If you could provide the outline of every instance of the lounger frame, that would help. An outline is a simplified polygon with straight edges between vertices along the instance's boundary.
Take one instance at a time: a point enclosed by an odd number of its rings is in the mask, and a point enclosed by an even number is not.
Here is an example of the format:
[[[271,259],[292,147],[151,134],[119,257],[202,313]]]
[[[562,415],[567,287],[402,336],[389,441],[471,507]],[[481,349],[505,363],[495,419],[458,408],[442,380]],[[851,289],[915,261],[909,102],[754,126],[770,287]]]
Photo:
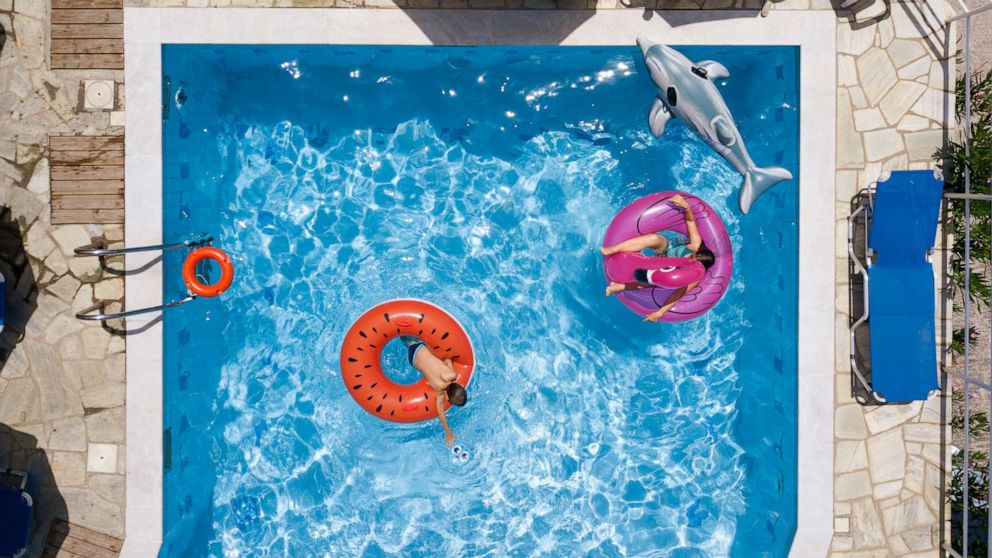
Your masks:
[[[857,352],[856,333],[861,326],[867,323],[869,316],[869,282],[868,269],[871,265],[871,250],[868,246],[868,225],[872,209],[871,196],[871,191],[877,183],[873,182],[868,189],[869,204],[862,204],[848,216],[848,256],[853,265],[855,272],[861,276],[863,283],[862,295],[863,313],[849,327],[850,354],[849,354],[851,369],[854,377],[868,394],[883,404],[885,400],[875,393],[858,365]],[[854,251],[856,219],[864,213],[864,253],[867,261],[864,265]],[[858,401],[864,404],[868,401]]]

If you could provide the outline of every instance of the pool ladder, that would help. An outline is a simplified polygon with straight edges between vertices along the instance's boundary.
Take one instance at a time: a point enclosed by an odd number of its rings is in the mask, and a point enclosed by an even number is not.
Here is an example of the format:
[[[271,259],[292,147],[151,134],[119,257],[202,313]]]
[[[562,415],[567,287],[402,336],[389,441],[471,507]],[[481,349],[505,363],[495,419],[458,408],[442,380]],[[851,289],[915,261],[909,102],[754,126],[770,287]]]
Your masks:
[[[104,258],[142,252],[167,251],[182,249],[193,249],[208,245],[212,242],[213,238],[205,233],[196,233],[179,242],[148,246],[124,248],[106,248],[105,245],[76,248],[74,252],[76,256],[87,257],[99,257],[102,268],[120,275],[129,274],[124,270],[115,270],[107,266]],[[195,294],[189,293],[184,298],[176,300],[157,306],[113,313],[104,313],[106,302],[102,301],[76,314],[76,318],[81,320],[102,322],[165,310],[183,305],[197,298]],[[142,271],[153,264],[161,260],[162,256],[156,258],[135,272]]]

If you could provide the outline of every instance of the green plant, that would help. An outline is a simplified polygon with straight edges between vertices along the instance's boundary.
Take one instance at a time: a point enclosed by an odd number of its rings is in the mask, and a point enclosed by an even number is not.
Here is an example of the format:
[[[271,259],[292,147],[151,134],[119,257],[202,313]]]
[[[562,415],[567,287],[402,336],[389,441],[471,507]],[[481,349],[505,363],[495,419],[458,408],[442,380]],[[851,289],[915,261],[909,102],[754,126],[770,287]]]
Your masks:
[[[952,476],[947,492],[947,497],[951,507],[951,542],[953,547],[960,552],[963,548],[964,505],[965,501],[964,490],[966,483],[968,488],[968,528],[968,558],[988,556],[989,488],[989,459],[986,451],[969,450],[969,473],[966,478],[964,467],[964,450],[954,454],[951,460]],[[965,419],[963,412],[964,399],[963,386],[955,385],[952,395],[952,416],[950,424],[953,433],[964,436]],[[972,410],[969,414],[969,434],[987,432],[989,427],[988,414],[984,411]]]
[[[965,337],[964,328],[958,328],[953,331],[951,350],[955,355],[960,355],[964,353],[964,343]],[[977,346],[978,334],[977,330],[973,325],[969,329],[968,341],[969,347],[973,349]]]
[[[941,155],[946,163],[948,171],[945,177],[945,188],[947,192],[965,193],[965,171],[970,171],[970,192],[977,194],[992,194],[992,90],[992,70],[984,73],[976,72],[970,76],[972,91],[971,103],[972,111],[972,123],[969,129],[965,121],[965,76],[957,80],[956,111],[959,129],[969,133],[951,141]],[[966,227],[970,227],[970,267],[967,271],[969,282],[968,296],[979,311],[987,307],[992,293],[988,275],[982,272],[992,266],[992,204],[984,201],[971,203],[971,220],[969,224],[963,217],[964,201],[956,201],[950,210],[959,218],[950,219],[954,240],[949,260],[951,277],[950,283],[954,296],[964,292],[966,272],[965,263]],[[956,332],[952,349],[957,355],[963,351],[964,334]],[[966,140],[970,145],[970,150],[966,150]]]

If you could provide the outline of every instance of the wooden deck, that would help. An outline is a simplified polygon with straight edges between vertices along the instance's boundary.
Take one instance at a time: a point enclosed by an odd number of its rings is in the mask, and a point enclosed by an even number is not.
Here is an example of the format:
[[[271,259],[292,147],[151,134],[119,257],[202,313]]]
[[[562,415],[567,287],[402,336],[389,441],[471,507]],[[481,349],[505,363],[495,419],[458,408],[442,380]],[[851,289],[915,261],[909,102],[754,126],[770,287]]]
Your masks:
[[[52,523],[42,556],[44,558],[116,558],[119,554],[123,541],[119,539],[70,523],[60,519],[55,519]]]
[[[123,0],[51,0],[51,69],[123,69]],[[45,0],[31,0],[40,2]]]
[[[50,136],[51,215],[53,224],[103,224],[124,222],[124,145],[123,136]]]

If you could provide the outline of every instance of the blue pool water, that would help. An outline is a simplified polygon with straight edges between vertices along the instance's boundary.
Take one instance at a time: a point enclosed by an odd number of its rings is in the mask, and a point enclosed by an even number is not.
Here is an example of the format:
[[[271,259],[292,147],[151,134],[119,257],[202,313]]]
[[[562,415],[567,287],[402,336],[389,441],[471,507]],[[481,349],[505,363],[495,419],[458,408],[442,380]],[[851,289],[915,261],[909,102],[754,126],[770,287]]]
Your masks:
[[[649,134],[646,118],[655,93],[636,47],[585,48],[283,47],[171,45],[164,47],[164,236],[171,240],[204,230],[234,258],[235,284],[222,298],[197,301],[165,315],[165,556],[655,556],[659,557],[786,556],[796,525],[797,354],[798,51],[792,48],[685,47],[690,59],[718,59],[732,74],[720,86],[757,164],[786,166],[796,177],[764,195],[746,217],[736,208],[740,175],[676,120],[659,140]],[[705,317],[679,325],[647,324],[605,295],[598,245],[615,212],[640,196],[663,189],[682,189],[705,198],[723,217],[735,247],[736,272],[725,298]],[[340,344],[351,322],[370,306],[398,296],[428,299],[446,308],[466,326],[479,360],[466,406],[448,414],[464,456],[450,453],[437,422],[401,426],[369,416],[350,399],[337,370]],[[166,260],[166,298],[182,297],[179,253]],[[386,368],[395,378],[414,380],[398,346],[387,349]]]

